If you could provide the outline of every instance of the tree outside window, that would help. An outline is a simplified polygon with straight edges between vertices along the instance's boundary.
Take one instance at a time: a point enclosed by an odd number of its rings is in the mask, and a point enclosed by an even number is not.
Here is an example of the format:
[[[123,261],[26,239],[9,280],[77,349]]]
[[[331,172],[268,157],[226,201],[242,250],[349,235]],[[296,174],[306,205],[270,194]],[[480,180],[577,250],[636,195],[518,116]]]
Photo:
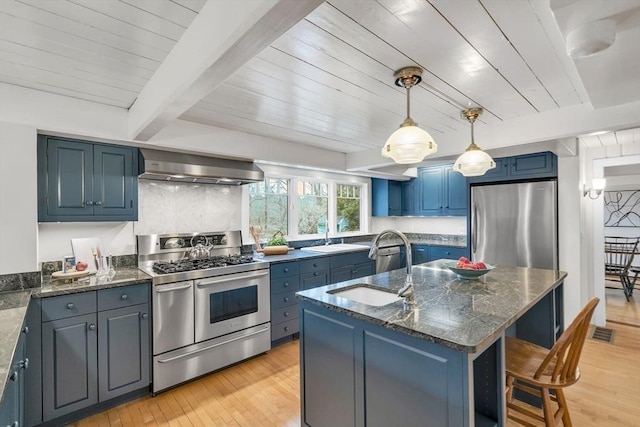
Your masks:
[[[288,211],[289,199],[288,195],[289,179],[266,178],[263,182],[257,183],[253,183],[249,185],[249,198],[250,224],[254,226],[258,225],[262,227],[262,236],[267,237],[271,237],[275,232],[280,231],[286,235],[288,231]]]
[[[299,181],[298,184],[298,235],[311,234],[317,234],[319,226],[324,217],[325,222],[328,214],[329,188],[329,184],[325,182]]]
[[[337,184],[336,189],[336,211],[337,223],[334,231],[341,232],[349,232],[360,231],[360,201],[361,187],[357,185]]]

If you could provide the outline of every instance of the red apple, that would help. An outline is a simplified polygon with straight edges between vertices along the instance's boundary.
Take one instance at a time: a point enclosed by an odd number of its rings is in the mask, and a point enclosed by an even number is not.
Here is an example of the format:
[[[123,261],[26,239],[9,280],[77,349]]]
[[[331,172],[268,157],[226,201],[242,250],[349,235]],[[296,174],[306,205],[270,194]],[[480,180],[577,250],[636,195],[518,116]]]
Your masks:
[[[77,263],[76,264],[76,270],[79,271],[83,271],[87,269],[88,265],[87,263],[81,261]]]

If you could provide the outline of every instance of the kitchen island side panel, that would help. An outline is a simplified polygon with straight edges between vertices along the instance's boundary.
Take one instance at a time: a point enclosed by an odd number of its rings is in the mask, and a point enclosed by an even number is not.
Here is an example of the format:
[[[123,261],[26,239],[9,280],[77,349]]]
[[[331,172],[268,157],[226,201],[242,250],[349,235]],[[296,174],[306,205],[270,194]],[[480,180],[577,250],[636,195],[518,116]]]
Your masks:
[[[396,425],[415,425],[460,427],[471,425],[469,419],[473,409],[468,403],[472,382],[466,374],[470,370],[471,360],[466,354],[359,320],[312,304],[301,302],[301,411],[304,425],[312,427],[345,426],[370,427]]]

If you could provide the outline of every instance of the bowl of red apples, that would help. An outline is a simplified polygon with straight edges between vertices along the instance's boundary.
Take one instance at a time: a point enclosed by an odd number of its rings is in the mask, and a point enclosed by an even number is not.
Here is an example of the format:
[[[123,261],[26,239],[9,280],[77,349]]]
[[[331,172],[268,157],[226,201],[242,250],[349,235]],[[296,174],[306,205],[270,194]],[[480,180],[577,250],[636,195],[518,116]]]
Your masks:
[[[493,269],[495,267],[482,261],[476,262],[471,262],[467,257],[460,257],[457,262],[450,262],[445,264],[446,267],[463,279],[476,279],[484,275]]]

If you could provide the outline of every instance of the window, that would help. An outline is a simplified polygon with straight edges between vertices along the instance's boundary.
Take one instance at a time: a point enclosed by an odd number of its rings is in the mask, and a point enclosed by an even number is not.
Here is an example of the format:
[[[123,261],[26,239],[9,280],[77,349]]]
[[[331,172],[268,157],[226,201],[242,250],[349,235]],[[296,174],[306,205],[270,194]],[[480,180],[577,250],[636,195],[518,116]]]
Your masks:
[[[325,231],[321,227],[326,226],[326,220],[328,212],[329,200],[329,184],[325,182],[299,181],[297,186],[298,192],[298,235],[322,233]]]
[[[289,179],[284,179],[266,178],[263,182],[257,183],[253,183],[249,185],[249,219],[251,225],[258,225],[262,227],[262,234],[265,236],[272,236],[275,232],[280,231],[286,235],[288,232]]]
[[[350,232],[361,231],[360,222],[361,202],[360,198],[361,190],[361,186],[357,185],[337,184],[336,189],[336,219],[337,227],[333,231],[342,232]]]
[[[249,213],[243,220],[243,229],[252,226],[261,226],[261,240],[269,239],[278,231],[282,231],[289,240],[314,239],[324,238],[327,226],[330,237],[367,232],[368,205],[366,201],[368,196],[368,178],[360,177],[345,177],[341,175],[319,172],[310,172],[278,167],[273,167],[272,176],[267,176],[264,182],[249,184],[243,191],[248,198],[243,200]]]

